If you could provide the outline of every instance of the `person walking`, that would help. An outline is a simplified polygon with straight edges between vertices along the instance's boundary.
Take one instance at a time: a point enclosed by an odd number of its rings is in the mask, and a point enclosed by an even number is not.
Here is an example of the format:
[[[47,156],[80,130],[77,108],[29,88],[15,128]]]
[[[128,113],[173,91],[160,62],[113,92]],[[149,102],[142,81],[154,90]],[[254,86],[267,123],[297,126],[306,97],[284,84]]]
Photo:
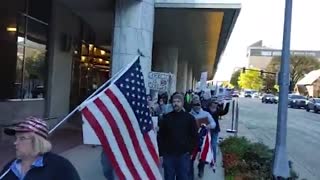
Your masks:
[[[206,109],[211,115],[215,121],[216,125],[216,127],[215,128],[211,130],[211,144],[213,152],[214,158],[215,163],[217,158],[217,153],[218,137],[220,131],[219,116],[220,116],[224,113],[223,111],[219,111],[218,107],[218,103],[217,103],[213,101],[208,104],[208,108]],[[215,171],[215,166],[214,169]]]
[[[190,113],[190,114],[194,116],[196,121],[198,121],[206,119],[208,123],[206,126],[208,130],[210,130],[215,129],[216,125],[215,121],[209,112],[203,110],[201,106],[200,96],[194,96],[192,100],[192,109]],[[200,160],[200,161],[198,165],[198,176],[199,178],[203,177],[204,172],[205,162],[204,162]],[[190,176],[193,177],[194,177],[193,166],[193,161],[191,164],[191,168],[189,169],[193,169],[190,172]]]
[[[66,180],[64,179],[73,180],[81,180],[75,168],[68,160],[63,157],[58,155],[51,152],[52,146],[48,139],[48,130],[47,125],[41,118],[30,117],[25,119],[20,123],[16,126],[11,128],[6,128],[4,131],[6,135],[15,136],[15,142],[14,142],[16,153],[16,158],[5,165],[4,169],[0,172],[0,179],[3,180]]]
[[[187,112],[183,111],[183,106],[184,98],[182,94],[176,93],[172,98],[173,111],[165,115],[164,116],[163,120],[159,122],[158,141],[159,150],[159,154],[163,157],[164,177],[165,180],[189,180],[188,174],[190,166],[191,153],[196,145],[197,141],[197,126],[194,117]]]

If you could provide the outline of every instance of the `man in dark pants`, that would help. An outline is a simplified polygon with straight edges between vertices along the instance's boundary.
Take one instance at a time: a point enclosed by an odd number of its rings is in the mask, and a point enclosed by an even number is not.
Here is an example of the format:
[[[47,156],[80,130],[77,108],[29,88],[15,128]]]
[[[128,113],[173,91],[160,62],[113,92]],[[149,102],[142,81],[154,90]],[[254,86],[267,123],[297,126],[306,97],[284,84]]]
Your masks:
[[[163,119],[159,124],[158,140],[159,150],[160,156],[163,156],[164,176],[165,180],[175,180],[177,177],[177,180],[189,180],[188,174],[190,166],[190,162],[191,154],[193,150],[196,146],[197,140],[197,126],[194,117],[187,112],[183,111],[183,105],[184,99],[183,95],[179,94],[175,94],[173,97],[173,105],[174,111],[171,112],[165,115]]]

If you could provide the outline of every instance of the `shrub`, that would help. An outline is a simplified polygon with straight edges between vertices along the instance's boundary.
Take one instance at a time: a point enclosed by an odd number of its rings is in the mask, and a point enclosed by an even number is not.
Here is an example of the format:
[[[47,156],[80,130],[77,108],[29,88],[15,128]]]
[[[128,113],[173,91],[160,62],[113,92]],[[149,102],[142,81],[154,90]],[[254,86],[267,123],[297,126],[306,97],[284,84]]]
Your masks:
[[[235,177],[240,177],[240,179],[245,180],[269,180],[273,179],[272,175],[272,171],[273,150],[261,143],[252,143],[244,137],[229,137],[223,141],[220,145],[221,150],[223,154],[223,165],[225,169],[225,173],[228,178],[226,179],[238,179]],[[290,180],[294,180],[299,179],[297,175],[293,170],[291,164],[290,165],[291,176]]]

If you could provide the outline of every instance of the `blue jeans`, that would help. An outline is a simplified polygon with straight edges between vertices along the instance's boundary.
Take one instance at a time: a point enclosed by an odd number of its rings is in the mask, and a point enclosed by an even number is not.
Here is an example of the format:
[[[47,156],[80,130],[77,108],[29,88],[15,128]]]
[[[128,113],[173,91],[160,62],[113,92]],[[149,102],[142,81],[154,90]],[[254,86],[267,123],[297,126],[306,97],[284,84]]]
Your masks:
[[[163,156],[164,175],[164,179],[167,180],[188,180],[189,178],[189,174],[188,174],[190,166],[190,154],[188,153],[185,154],[176,156],[172,155],[167,155]]]
[[[108,158],[104,152],[105,151],[102,151],[101,156],[101,162],[104,175],[107,180],[115,180],[115,175],[113,167],[112,167],[111,163]]]
[[[214,162],[216,163],[217,150],[218,142],[218,136],[219,132],[211,132],[211,141],[212,151],[213,149]]]

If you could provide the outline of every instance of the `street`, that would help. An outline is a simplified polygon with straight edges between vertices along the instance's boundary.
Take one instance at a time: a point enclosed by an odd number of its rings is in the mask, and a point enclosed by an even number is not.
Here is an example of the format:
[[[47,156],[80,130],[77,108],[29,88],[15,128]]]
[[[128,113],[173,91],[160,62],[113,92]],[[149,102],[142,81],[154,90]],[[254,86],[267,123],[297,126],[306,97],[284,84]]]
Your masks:
[[[320,179],[320,152],[319,154],[320,146],[320,114],[316,114],[312,112],[307,112],[303,109],[288,109],[288,130],[287,143],[289,158],[293,163],[294,168],[299,174],[299,179],[318,180]],[[262,104],[260,99],[239,98],[240,114],[239,123],[244,125],[255,137],[259,141],[264,143],[272,148],[274,148],[276,132],[277,118],[277,104]],[[239,133],[241,136],[241,131],[239,128]]]

